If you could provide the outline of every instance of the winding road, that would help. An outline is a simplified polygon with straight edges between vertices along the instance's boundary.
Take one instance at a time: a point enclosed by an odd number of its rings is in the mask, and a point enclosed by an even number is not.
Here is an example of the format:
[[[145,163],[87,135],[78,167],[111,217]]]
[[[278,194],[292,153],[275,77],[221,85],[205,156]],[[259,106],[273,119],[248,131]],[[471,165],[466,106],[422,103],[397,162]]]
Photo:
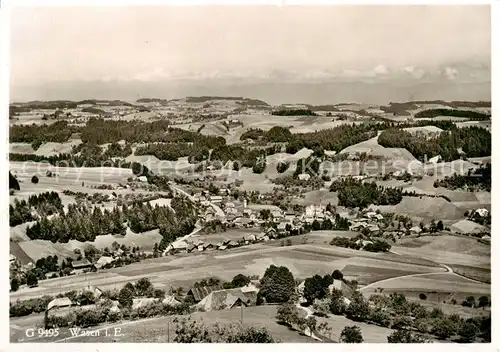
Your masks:
[[[472,282],[476,283],[485,284],[483,282],[469,278],[459,274],[455,273],[451,267],[442,263],[432,262],[443,267],[447,271],[439,272],[432,272],[413,274],[394,277],[377,281],[360,288],[360,291],[363,291],[374,286],[384,283],[399,279],[422,276],[437,275],[450,274],[455,275]],[[388,252],[398,255],[403,255],[392,250]],[[418,257],[424,259],[424,258]]]

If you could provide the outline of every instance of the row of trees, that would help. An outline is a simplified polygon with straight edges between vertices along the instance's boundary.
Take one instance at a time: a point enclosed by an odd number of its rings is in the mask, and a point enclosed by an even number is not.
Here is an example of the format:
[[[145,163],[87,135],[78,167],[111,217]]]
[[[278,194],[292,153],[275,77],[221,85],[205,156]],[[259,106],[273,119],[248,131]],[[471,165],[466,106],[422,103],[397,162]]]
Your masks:
[[[58,121],[52,124],[43,124],[39,125],[35,124],[29,125],[10,125],[9,139],[10,143],[18,142],[23,143],[30,143],[38,146],[43,143],[50,142],[63,143],[68,140],[73,132],[77,132],[77,128],[70,127],[66,121]]]
[[[47,216],[58,213],[63,212],[63,206],[60,198],[57,192],[51,192],[46,192],[36,195],[29,196],[28,201],[24,200],[19,201],[16,197],[14,200],[14,204],[9,205],[9,220],[10,226],[16,226],[23,223],[35,220],[36,218],[33,213],[34,209],[39,216]]]
[[[478,112],[474,111],[465,110],[447,109],[430,109],[428,110],[424,110],[419,112],[415,114],[415,118],[433,118],[439,116],[446,116],[466,118],[470,120],[489,120],[491,117],[491,115]]]
[[[451,176],[445,176],[445,178],[434,182],[434,187],[442,187],[453,190],[466,188],[472,191],[483,191],[491,192],[491,163],[487,163],[487,164],[473,171],[469,171],[467,175],[463,175],[455,173]]]
[[[386,188],[379,186],[374,182],[365,182],[349,177],[342,179],[333,181],[330,187],[330,192],[338,192],[339,205],[351,208],[364,208],[372,204],[377,205],[395,205],[402,201],[402,190],[399,188]]]
[[[72,239],[80,241],[94,241],[96,236],[110,234],[116,234],[125,235],[127,224],[133,232],[138,233],[160,228],[161,232],[174,238],[192,232],[196,218],[196,212],[190,203],[186,204],[187,200],[174,198],[171,205],[174,211],[169,207],[161,207],[157,205],[153,208],[150,203],[134,204],[130,206],[115,207],[110,212],[107,208],[103,211],[98,207],[90,208],[84,205],[69,204],[67,213],[62,213],[50,220],[46,216],[27,229],[27,234],[30,239],[41,239],[64,243]]]
[[[280,109],[282,110],[277,110],[272,112],[272,115],[281,116],[317,116],[317,114],[309,109]]]
[[[491,133],[483,128],[474,126],[465,128],[455,128],[448,131],[444,131],[436,137],[427,138],[423,138],[398,128],[393,128],[383,131],[378,138],[378,143],[384,147],[391,148],[405,148],[415,157],[421,161],[425,161],[435,156],[440,155],[444,161],[452,161],[460,158],[459,148],[463,151],[467,157],[482,157],[491,155]]]
[[[332,245],[333,245],[345,248],[349,248],[357,250],[361,249],[372,252],[386,252],[391,249],[391,245],[388,243],[380,239],[375,239],[372,243],[372,240],[364,245],[362,243],[362,235],[357,236],[352,238],[340,237],[334,237],[330,243]]]

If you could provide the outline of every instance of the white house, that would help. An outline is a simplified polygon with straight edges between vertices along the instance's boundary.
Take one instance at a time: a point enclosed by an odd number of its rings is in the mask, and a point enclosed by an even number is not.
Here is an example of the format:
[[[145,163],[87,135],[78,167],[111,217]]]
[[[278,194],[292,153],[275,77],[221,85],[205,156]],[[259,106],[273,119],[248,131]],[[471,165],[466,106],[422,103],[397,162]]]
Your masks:
[[[311,176],[309,174],[305,174],[306,173],[302,174],[299,174],[298,176],[299,180],[304,181],[305,181],[309,180]]]

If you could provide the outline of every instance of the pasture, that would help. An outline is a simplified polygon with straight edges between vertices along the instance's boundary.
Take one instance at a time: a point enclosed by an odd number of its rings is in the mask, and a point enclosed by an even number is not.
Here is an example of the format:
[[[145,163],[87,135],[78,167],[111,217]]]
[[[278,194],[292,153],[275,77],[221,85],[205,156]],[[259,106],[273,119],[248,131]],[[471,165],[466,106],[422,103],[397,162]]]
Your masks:
[[[24,298],[67,291],[81,286],[83,282],[87,285],[95,285],[103,289],[120,288],[127,282],[137,280],[142,277],[148,277],[155,286],[167,289],[172,286],[191,287],[194,282],[207,277],[215,276],[228,281],[238,274],[262,276],[269,265],[287,266],[296,278],[303,279],[316,274],[330,274],[336,269],[350,268],[352,278],[363,279],[363,283],[372,283],[380,278],[395,277],[403,274],[443,272],[444,269],[429,261],[410,256],[401,256],[390,253],[372,253],[331,246],[326,244],[299,244],[282,247],[268,245],[269,242],[246,246],[224,252],[214,251],[163,257],[144,261],[126,266],[73,277],[66,277],[41,281],[39,287],[11,293],[11,299]],[[377,273],[377,269],[379,274],[371,276],[370,273]]]

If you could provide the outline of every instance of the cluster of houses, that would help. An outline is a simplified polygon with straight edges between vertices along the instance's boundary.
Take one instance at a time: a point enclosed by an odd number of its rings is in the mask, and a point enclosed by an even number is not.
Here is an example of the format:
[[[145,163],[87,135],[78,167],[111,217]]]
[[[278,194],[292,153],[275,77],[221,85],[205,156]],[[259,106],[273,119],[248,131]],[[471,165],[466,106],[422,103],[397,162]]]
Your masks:
[[[228,289],[224,289],[220,286],[210,286],[194,287],[189,290],[186,295],[193,304],[195,309],[201,311],[210,311],[215,310],[230,309],[234,307],[251,306],[256,304],[258,291],[258,283],[253,282],[243,287]],[[58,297],[49,302],[45,312],[48,317],[53,315],[60,316],[64,315],[76,308],[87,309],[97,308],[95,304],[81,306],[76,302],[72,301],[69,297]],[[138,297],[133,299],[132,304],[132,310],[136,310],[147,306],[147,305],[160,302],[167,305],[173,306],[180,305],[182,299],[173,295],[167,295],[163,298],[145,297]],[[77,295],[87,292],[91,293],[96,301],[100,300],[103,293],[102,290],[94,286],[87,286],[77,292]],[[112,301],[112,306],[109,311],[116,312],[120,312],[118,301]]]
[[[317,205],[310,205],[306,207],[304,212],[300,213],[291,211],[286,212],[276,207],[270,208],[270,214],[265,219],[260,211],[249,208],[245,200],[242,207],[236,206],[234,202],[229,201],[221,204],[221,208],[224,214],[223,216],[218,216],[214,208],[209,206],[210,202],[201,203],[207,205],[204,212],[200,215],[200,219],[204,222],[209,222],[217,220],[230,227],[241,228],[250,228],[264,225],[270,221],[276,224],[277,232],[283,232],[297,229],[306,224],[311,225],[315,220],[322,222],[327,219],[334,223],[335,219],[335,214],[327,210],[325,205],[321,204]],[[215,201],[220,201],[217,197]]]
[[[265,242],[271,239],[278,238],[276,230],[270,228],[266,233],[252,234],[245,235],[239,240],[234,240],[226,239],[216,243],[205,242],[198,238],[180,239],[168,245],[163,255],[172,254],[182,254],[194,252],[200,252],[214,250],[224,250],[260,242]]]

